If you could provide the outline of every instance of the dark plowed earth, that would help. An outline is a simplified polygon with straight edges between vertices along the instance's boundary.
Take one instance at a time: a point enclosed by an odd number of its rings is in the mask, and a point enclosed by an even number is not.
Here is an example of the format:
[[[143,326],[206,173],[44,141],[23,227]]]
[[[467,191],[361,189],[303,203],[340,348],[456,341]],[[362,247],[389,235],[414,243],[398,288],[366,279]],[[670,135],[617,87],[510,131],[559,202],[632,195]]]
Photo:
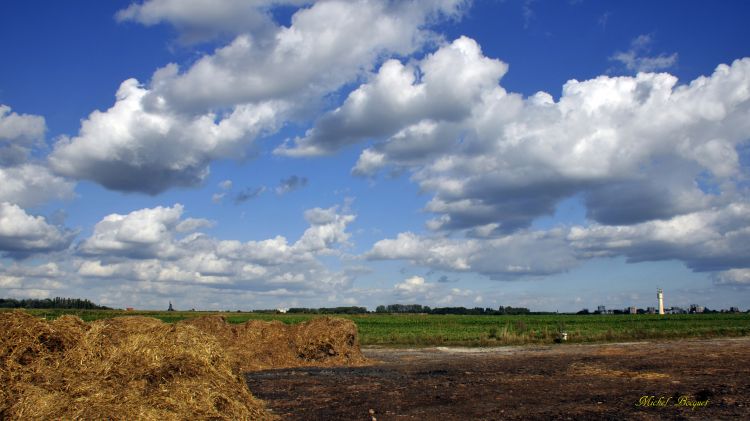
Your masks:
[[[289,420],[378,420],[557,419],[585,420],[616,419],[656,420],[667,419],[750,419],[750,338],[693,340],[596,345],[562,345],[546,347],[512,347],[489,350],[445,349],[410,350],[377,348],[364,349],[365,355],[380,362],[373,366],[350,368],[305,368],[262,371],[247,374],[246,379],[252,394],[265,401],[271,411]]]

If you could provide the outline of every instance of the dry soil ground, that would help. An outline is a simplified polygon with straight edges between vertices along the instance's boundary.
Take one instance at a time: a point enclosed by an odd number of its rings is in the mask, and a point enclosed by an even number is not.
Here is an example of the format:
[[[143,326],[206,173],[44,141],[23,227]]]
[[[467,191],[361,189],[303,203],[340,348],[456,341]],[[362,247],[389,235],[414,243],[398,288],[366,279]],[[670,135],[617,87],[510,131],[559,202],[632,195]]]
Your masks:
[[[463,349],[457,348],[405,349],[365,348],[365,355],[377,361],[373,366],[353,368],[306,368],[263,371],[246,374],[247,382],[252,393],[265,401],[270,409],[285,419],[299,420],[408,420],[541,419],[644,419],[750,419],[750,337],[730,339],[692,340],[586,345],[559,345],[544,347],[510,347],[490,349]],[[706,405],[692,407],[689,403]]]

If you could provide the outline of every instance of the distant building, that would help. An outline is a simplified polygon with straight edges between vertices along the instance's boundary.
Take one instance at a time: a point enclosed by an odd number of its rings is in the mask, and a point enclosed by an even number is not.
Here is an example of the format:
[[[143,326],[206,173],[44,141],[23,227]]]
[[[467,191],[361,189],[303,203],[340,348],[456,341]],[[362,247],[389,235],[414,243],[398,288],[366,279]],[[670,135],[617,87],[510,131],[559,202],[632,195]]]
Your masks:
[[[167,311],[171,311],[169,312],[175,311],[171,302],[170,300],[169,305],[169,306]]]
[[[690,307],[689,312],[692,313],[703,313],[705,308],[702,306],[695,304],[691,304]]]
[[[606,314],[606,307],[603,305],[599,305],[597,308],[597,313],[602,314]]]
[[[646,312],[648,314],[656,314],[656,308],[654,307],[647,307]]]
[[[667,310],[668,315],[669,314],[686,314],[687,312],[688,311],[680,307],[679,307],[674,306]]]
[[[134,311],[134,308],[132,307],[128,307],[127,306],[126,311]]]
[[[637,314],[637,308],[634,306],[630,306],[628,309],[629,314]]]
[[[729,311],[735,313],[739,313],[740,311],[738,307],[734,307],[734,305],[732,308],[731,306]]]
[[[658,304],[659,314],[661,315],[665,314],[663,298],[663,290],[660,288],[657,289],[657,294]]]

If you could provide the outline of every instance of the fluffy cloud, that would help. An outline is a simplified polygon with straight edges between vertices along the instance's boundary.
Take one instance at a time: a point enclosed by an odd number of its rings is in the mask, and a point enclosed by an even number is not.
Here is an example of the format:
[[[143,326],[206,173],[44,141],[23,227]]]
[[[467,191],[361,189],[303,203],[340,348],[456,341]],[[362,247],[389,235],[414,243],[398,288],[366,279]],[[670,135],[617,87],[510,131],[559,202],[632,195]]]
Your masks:
[[[58,251],[68,247],[75,233],[61,229],[47,223],[43,217],[30,215],[17,205],[5,202],[0,202],[0,254],[16,258],[25,257],[35,253]]]
[[[52,174],[48,168],[38,164],[27,163],[21,165],[5,168],[0,167],[0,202],[10,202],[25,207],[31,207],[40,205],[52,199],[67,199],[74,196],[74,184],[63,178]]]
[[[719,65],[711,76],[698,78],[687,85],[677,85],[677,79],[669,74],[641,73],[634,77],[599,77],[585,81],[571,80],[564,85],[561,98],[557,101],[543,91],[525,99],[489,82],[503,73],[486,72],[476,94],[465,97],[449,93],[442,101],[463,106],[453,119],[429,114],[425,119],[403,117],[401,109],[392,117],[381,111],[382,141],[364,150],[352,172],[371,176],[385,166],[410,169],[423,191],[435,193],[425,209],[439,215],[427,225],[433,229],[460,230],[496,225],[495,236],[526,228],[538,217],[553,214],[557,203],[570,196],[582,193],[589,218],[605,224],[632,224],[671,217],[727,204],[740,190],[735,186],[741,171],[737,147],[746,143],[750,125],[750,59],[740,59],[729,65]],[[362,139],[354,114],[355,104],[369,104],[361,99],[379,98],[373,104],[395,103],[427,89],[426,83],[414,80],[406,88],[387,90],[378,79],[353,92],[342,107],[320,120],[338,122],[337,131],[327,131],[323,147],[314,141],[327,123],[313,129],[307,137],[298,141],[301,150],[316,151]],[[449,56],[447,67],[456,70],[454,86],[466,80],[461,71],[463,63],[457,54]],[[482,58],[474,48],[473,60],[500,69],[499,63]],[[391,62],[382,67],[378,77],[389,73],[400,64]],[[470,40],[460,39],[442,50],[473,44]],[[429,104],[435,110],[441,105]]]
[[[308,210],[304,215],[311,225],[296,242],[292,243],[282,236],[264,240],[243,242],[232,240],[221,240],[193,231],[207,225],[207,220],[182,218],[183,207],[178,204],[171,207],[161,207],[137,210],[127,215],[112,214],[106,217],[95,226],[93,235],[79,244],[78,274],[86,278],[124,279],[140,282],[161,282],[202,285],[217,288],[264,291],[284,289],[301,293],[308,289],[317,290],[346,285],[352,280],[346,273],[331,272],[318,261],[317,256],[338,253],[337,248],[345,243],[349,236],[345,228],[354,220],[354,216],[337,213],[336,208]]]
[[[723,207],[676,216],[667,220],[650,221],[628,226],[607,226],[595,224],[587,227],[573,227],[567,237],[571,244],[583,258],[602,256],[624,255],[632,262],[667,260],[675,259],[682,261],[690,268],[696,271],[722,271],[734,269],[747,269],[750,265],[747,257],[750,252],[750,204],[741,201]]]
[[[0,266],[0,288],[2,288],[7,296],[25,298],[45,298],[49,297],[53,294],[58,294],[65,288],[65,284],[59,280],[65,275],[64,271],[60,269],[56,263],[48,263],[32,266],[25,266],[14,263],[8,266]]]
[[[310,2],[306,0],[270,0],[249,2],[245,0],[147,0],[140,4],[133,4],[115,14],[118,21],[134,21],[149,26],[165,22],[174,25],[181,33],[181,41],[188,43],[208,40],[222,34],[233,35],[251,32],[257,36],[267,36],[273,33],[276,28],[268,10],[276,5],[303,4]]]
[[[62,178],[52,174],[48,168],[41,163],[30,162],[31,151],[43,143],[46,125],[43,117],[12,112],[10,107],[0,104],[0,257],[9,257],[19,259],[38,253],[56,252],[65,249],[70,245],[75,233],[48,223],[43,217],[30,215],[24,208],[41,205],[51,199],[65,199],[73,196],[73,184]],[[16,275],[3,277],[0,283],[7,284],[4,288],[10,288],[10,284],[19,284],[18,288],[28,288],[21,276]]]
[[[30,150],[32,146],[42,140],[46,131],[46,126],[44,118],[40,116],[23,114],[19,114],[12,112],[9,106],[0,104],[0,167],[18,164],[26,161]]]
[[[404,294],[408,295],[417,293],[422,294],[426,292],[431,289],[434,285],[426,282],[424,278],[419,276],[414,276],[404,280],[404,281],[395,285],[394,289],[397,293]]]
[[[468,289],[452,288],[448,288],[443,284],[430,282],[422,276],[412,276],[396,284],[389,290],[379,291],[378,298],[381,302],[386,302],[394,299],[402,302],[419,303],[426,303],[430,305],[446,306],[451,305],[459,305],[470,306],[482,302],[482,296],[476,292]]]
[[[750,269],[731,269],[731,270],[720,272],[714,275],[714,281],[719,284],[731,285],[740,286],[750,286]]]
[[[11,112],[11,108],[5,105],[0,105],[0,202],[7,202],[16,204],[23,207],[30,207],[37,206],[51,199],[65,199],[73,196],[73,184],[62,178],[52,174],[48,168],[41,163],[29,162],[29,157],[33,149],[43,143],[46,126],[44,118],[40,116]]]
[[[0,104],[0,139],[5,140],[20,141],[27,143],[42,139],[46,130],[46,124],[44,118],[40,116],[24,114],[19,114],[12,112],[10,107],[6,105]]]
[[[293,145],[286,145],[277,149],[277,153],[294,156],[305,156],[332,153],[344,146],[369,138],[380,138],[392,135],[404,127],[419,123],[426,124],[433,120],[459,121],[467,117],[484,92],[492,89],[508,68],[504,63],[484,57],[478,44],[469,38],[462,37],[443,47],[420,62],[419,66],[405,65],[397,60],[390,60],[384,63],[371,82],[362,85],[350,94],[342,106],[320,118],[314,127],[308,131],[304,138],[296,138]],[[434,144],[421,145],[411,145],[412,153],[437,152]]]
[[[170,259],[179,257],[180,251],[176,241],[176,235],[186,233],[206,226],[210,223],[205,220],[188,218],[182,221],[183,205],[177,204],[172,207],[159,207],[134,211],[127,215],[113,214],[107,216],[95,225],[93,235],[80,244],[79,249],[82,253],[89,255],[95,255],[118,256],[136,258],[157,258]]]
[[[294,248],[299,251],[323,253],[322,252],[332,251],[331,247],[336,244],[345,244],[350,235],[344,230],[356,218],[352,215],[338,213],[337,207],[326,209],[316,208],[305,211],[305,218],[311,226],[306,230],[300,239],[295,243]]]
[[[157,194],[169,188],[199,184],[208,174],[210,162],[217,158],[240,158],[257,137],[277,130],[280,124],[309,109],[325,96],[368,70],[379,57],[390,54],[409,55],[432,38],[434,34],[422,28],[437,17],[458,14],[463,1],[453,0],[405,2],[355,1],[333,1],[319,2],[295,12],[290,27],[275,27],[262,43],[255,35],[251,15],[265,16],[265,10],[277,2],[266,2],[244,7],[239,2],[226,1],[215,6],[202,1],[193,1],[184,6],[168,0],[156,0],[132,6],[120,12],[119,19],[131,19],[149,24],[164,21],[180,26],[216,29],[224,16],[236,14],[236,19],[227,20],[228,32],[236,32],[235,24],[248,28],[228,44],[201,58],[186,69],[170,64],[156,71],[147,87],[132,79],[123,82],[117,94],[117,102],[107,112],[95,111],[83,122],[78,136],[59,140],[49,160],[59,174],[75,178],[92,180],[110,189]]]
[[[440,270],[481,273],[495,279],[509,279],[526,276],[538,276],[558,273],[569,269],[577,265],[577,258],[572,249],[568,247],[563,230],[554,230],[549,232],[520,232],[499,238],[485,239],[457,239],[441,237],[421,236],[408,232],[399,234],[395,239],[386,239],[378,241],[366,255],[369,260],[407,260],[414,264]]]
[[[379,56],[387,54],[409,55],[434,35],[421,28],[431,19],[439,15],[458,13],[461,1],[390,2],[359,0],[355,1],[331,1],[319,2],[295,12],[290,27],[280,27],[268,44],[260,43],[247,34],[238,35],[231,43],[200,59],[182,73],[174,64],[156,72],[152,81],[152,102],[162,98],[174,107],[185,109],[201,109],[274,99],[303,99],[331,92],[369,68]]]
[[[281,105],[269,103],[239,106],[217,122],[218,116],[212,113],[190,116],[171,112],[157,104],[152,107],[145,104],[143,100],[148,90],[140,86],[136,80],[130,79],[121,84],[115,105],[105,112],[95,111],[83,123],[78,136],[59,140],[48,160],[58,173],[71,177],[96,181],[109,189],[127,191],[137,191],[154,194],[175,186],[191,186],[201,182],[209,172],[208,165],[214,159],[221,157],[242,156],[248,143],[264,130],[274,126]]]
[[[629,262],[676,260],[683,262],[690,269],[700,272],[718,272],[714,277],[717,283],[743,284],[750,264],[747,257],[750,253],[750,204],[736,201],[725,206],[680,215],[664,220],[657,220],[628,225],[606,225],[593,223],[587,226],[577,226],[540,231],[523,230],[501,237],[459,239],[435,236],[422,236],[408,232],[399,234],[396,238],[378,241],[365,256],[372,260],[407,260],[415,264],[433,269],[460,272],[477,272],[496,279],[507,279],[540,275],[548,275],[566,271],[586,260],[602,257],[625,256]],[[485,229],[492,232],[495,227],[489,226]]]

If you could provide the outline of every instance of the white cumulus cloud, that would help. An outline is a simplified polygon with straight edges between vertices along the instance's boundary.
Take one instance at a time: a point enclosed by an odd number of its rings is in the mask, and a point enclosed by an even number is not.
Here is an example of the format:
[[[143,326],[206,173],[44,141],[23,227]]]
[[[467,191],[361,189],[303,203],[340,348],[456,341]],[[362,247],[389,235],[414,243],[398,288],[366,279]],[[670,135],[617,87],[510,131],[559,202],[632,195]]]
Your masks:
[[[83,122],[78,136],[58,140],[49,158],[52,167],[60,174],[75,178],[93,180],[110,189],[125,191],[138,191],[151,194],[156,194],[174,186],[192,186],[201,182],[209,173],[209,163],[216,158],[242,156],[246,148],[258,134],[276,125],[276,113],[280,111],[277,104],[265,103],[239,106],[217,122],[218,115],[212,113],[190,116],[172,112],[157,105],[153,107],[146,106],[143,100],[148,91],[132,78],[122,83],[114,106],[105,112],[95,111]]]
[[[270,15],[270,8],[279,5],[292,5],[310,3],[306,0],[259,0],[254,1],[240,0],[147,0],[141,3],[134,3],[119,11],[115,17],[120,21],[133,21],[149,26],[165,22],[172,24],[180,31],[180,40],[186,43],[205,41],[220,35],[234,35],[244,33],[251,33],[257,36],[269,36],[277,27]]]
[[[25,207],[31,207],[40,205],[52,199],[71,199],[74,195],[74,184],[62,177],[54,175],[46,166],[32,163],[26,163],[21,165],[5,168],[0,167],[0,202],[10,202]]]
[[[444,101],[465,104],[454,119],[434,117],[409,122],[402,115],[378,123],[387,129],[375,145],[364,150],[352,172],[370,175],[387,166],[411,169],[412,179],[420,185],[422,191],[434,193],[425,210],[438,215],[427,225],[433,229],[458,230],[495,226],[496,235],[526,228],[538,217],[553,214],[556,205],[564,199],[581,193],[589,218],[604,224],[621,225],[668,218],[724,204],[742,189],[736,187],[741,175],[738,147],[747,143],[750,130],[750,59],[745,58],[728,65],[719,65],[712,74],[679,86],[675,77],[665,73],[641,73],[633,77],[600,76],[591,80],[566,82],[558,101],[543,91],[525,99],[487,81],[471,100],[450,93]],[[323,118],[346,123],[350,131],[330,132],[321,148],[358,140],[354,118],[337,118],[354,104],[379,83],[374,82],[355,91],[340,109]],[[302,150],[316,151],[316,127],[298,142]],[[396,103],[411,90],[378,90]],[[456,83],[463,80],[460,63],[455,63]],[[476,55],[477,62],[493,63]],[[423,87],[415,81],[412,88]]]
[[[66,199],[72,197],[74,185],[64,178],[54,175],[43,162],[35,162],[30,160],[31,151],[43,144],[46,127],[45,119],[41,116],[12,112],[9,106],[0,104],[0,202],[7,202],[16,204],[23,207],[31,207],[40,205],[52,199]]]
[[[509,279],[527,276],[539,276],[559,273],[574,267],[578,264],[577,258],[565,239],[565,234],[561,229],[548,232],[519,232],[503,237],[488,239],[459,239],[431,236],[422,236],[409,232],[401,233],[394,239],[379,240],[365,255],[369,260],[406,260],[418,265],[440,270],[480,273],[495,279]]]
[[[472,39],[462,37],[443,47],[420,62],[419,66],[405,65],[394,59],[385,62],[370,82],[362,85],[350,94],[343,105],[320,118],[314,127],[307,132],[304,138],[296,138],[292,144],[278,148],[276,153],[294,156],[305,156],[332,153],[344,146],[369,138],[379,138],[393,135],[404,127],[419,123],[428,124],[430,120],[459,121],[466,118],[483,93],[492,89],[508,68],[504,63],[483,56],[479,45]],[[436,144],[425,145],[420,152],[434,152]]]
[[[349,237],[345,227],[354,220],[354,216],[337,212],[335,207],[327,209],[314,208],[305,213],[311,225],[296,242],[291,243],[283,236],[257,241],[222,240],[194,231],[209,225],[210,221],[182,217],[183,207],[178,204],[173,206],[141,209],[125,215],[113,214],[105,217],[94,227],[94,233],[80,244],[77,271],[78,275],[89,278],[129,280],[139,282],[160,282],[205,285],[213,288],[264,291],[283,289],[304,293],[308,290],[322,290],[335,286],[344,286],[352,281],[347,273],[330,271],[318,260],[318,256],[336,254]]]
[[[714,281],[721,285],[749,286],[750,286],[750,269],[733,269],[725,271],[719,272],[714,276]]]
[[[750,262],[747,258],[750,252],[750,205],[745,202],[737,202],[721,207],[675,216],[669,219],[650,221],[628,226],[608,226],[597,224],[585,227],[573,227],[567,237],[571,244],[583,258],[621,255],[625,256],[632,262],[667,260],[679,260],[695,271],[724,271],[734,269],[745,269],[750,267]]]
[[[358,1],[324,1],[300,8],[293,14],[290,26],[274,26],[262,41],[252,33],[258,29],[251,21],[254,17],[267,18],[264,10],[278,2],[262,2],[254,5],[225,1],[213,6],[204,1],[177,2],[166,0],[155,0],[129,6],[118,14],[120,20],[133,20],[149,24],[164,21],[182,28],[202,28],[217,32],[224,21],[230,33],[239,32],[238,26],[247,28],[229,43],[202,57],[184,69],[173,63],[156,70],[147,86],[133,79],[124,81],[118,90],[116,104],[106,111],[95,111],[83,121],[78,135],[59,139],[50,158],[51,165],[59,174],[78,179],[92,180],[110,189],[156,194],[172,187],[197,185],[205,179],[212,161],[221,158],[241,158],[258,137],[276,131],[281,124],[318,106],[325,96],[368,71],[381,56],[394,54],[405,55],[413,53],[435,37],[426,26],[440,17],[459,15],[464,1],[454,0],[402,2]]]
[[[593,223],[583,226],[561,227],[543,231],[521,230],[508,235],[483,238],[454,238],[432,235],[418,235],[410,232],[400,233],[396,238],[379,240],[364,256],[371,260],[403,260],[435,270],[479,273],[495,279],[506,279],[555,274],[569,270],[587,260],[604,257],[624,256],[630,262],[678,260],[695,272],[715,272],[714,278],[718,283],[741,284],[750,265],[750,206],[745,202],[736,202],[720,207],[674,216],[668,219],[648,221],[629,225],[608,225]]]
[[[25,257],[31,254],[58,251],[68,247],[75,233],[49,224],[43,217],[30,215],[23,209],[17,205],[6,202],[0,202],[0,253],[6,256],[15,257]]]
[[[0,104],[0,167],[17,164],[26,161],[31,147],[42,140],[46,131],[46,126],[45,119],[41,116],[25,114],[20,114],[11,111],[10,107],[6,105]]]
[[[95,225],[93,235],[81,243],[79,248],[82,253],[92,255],[116,255],[128,257],[145,257],[172,258],[176,257],[179,251],[176,242],[176,234],[190,231],[205,226],[206,222],[202,220],[191,219],[181,220],[183,205],[177,204],[171,207],[160,207],[137,210],[126,215],[116,214],[111,214],[105,217]]]
[[[296,10],[289,27],[279,27],[269,43],[260,43],[248,34],[239,35],[231,43],[202,58],[181,73],[173,64],[157,72],[152,83],[154,90],[152,97],[163,98],[175,108],[201,109],[274,99],[307,98],[331,92],[370,68],[378,57],[385,54],[409,55],[434,35],[422,28],[435,16],[456,13],[463,1],[386,2],[361,0],[353,1],[333,1],[315,2],[311,7]]]
[[[398,293],[407,294],[413,294],[417,293],[422,294],[426,292],[431,289],[435,285],[426,282],[424,278],[419,276],[414,276],[404,280],[402,283],[398,283],[394,286],[394,290]]]

